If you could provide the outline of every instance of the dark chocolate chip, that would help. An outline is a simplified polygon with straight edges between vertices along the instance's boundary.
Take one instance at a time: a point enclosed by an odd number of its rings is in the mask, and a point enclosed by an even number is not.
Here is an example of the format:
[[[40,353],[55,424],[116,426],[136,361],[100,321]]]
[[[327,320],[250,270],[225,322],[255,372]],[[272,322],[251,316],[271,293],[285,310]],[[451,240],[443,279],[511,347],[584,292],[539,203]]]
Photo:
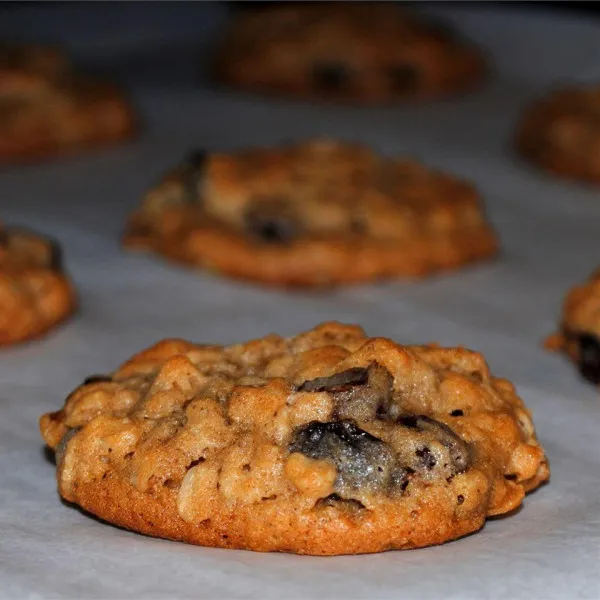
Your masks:
[[[579,369],[582,376],[590,382],[596,385],[600,383],[600,339],[596,336],[592,334],[581,334],[578,341],[579,345]]]
[[[391,83],[392,89],[397,92],[405,92],[413,90],[420,80],[420,70],[415,66],[407,64],[402,64],[391,67],[388,72]]]
[[[424,446],[425,447],[419,448],[415,452],[416,456],[418,456],[423,467],[429,470],[433,469],[437,465],[437,460],[434,455],[428,447]]]
[[[298,391],[315,392],[321,392],[326,391],[332,393],[348,390],[352,386],[365,384],[368,379],[368,369],[363,367],[356,367],[325,377],[318,377],[314,379],[305,381],[298,387]]]
[[[464,414],[463,410],[459,409],[455,409],[450,412],[451,417],[452,416],[455,417],[459,417],[464,415]]]
[[[54,271],[61,271],[63,268],[63,255],[61,247],[58,243],[54,241],[50,241],[50,249],[49,268]]]
[[[465,496],[461,494],[457,496],[457,504],[459,504],[459,505],[463,504],[465,499],[464,497]]]
[[[390,483],[391,472],[395,465],[395,458],[389,446],[381,440],[361,429],[350,421],[320,422],[314,421],[297,430],[290,445],[290,452],[299,452],[313,459],[330,460],[335,464],[338,474],[335,484],[335,491],[343,497],[351,495],[352,491],[362,488],[374,489],[387,487]]]
[[[108,375],[99,374],[97,375],[91,375],[85,378],[82,385],[86,385],[95,383],[108,382],[112,382],[112,377]]]
[[[283,210],[279,210],[268,206],[256,206],[249,209],[245,216],[245,221],[246,229],[252,237],[263,243],[276,244],[288,243],[292,241],[297,237],[299,231],[298,222]]]
[[[186,163],[191,167],[195,169],[201,169],[204,165],[206,161],[208,154],[205,150],[194,149],[187,154]]]
[[[359,509],[364,509],[365,507],[359,500],[343,498],[335,493],[334,493],[324,498],[320,498],[315,505],[315,508],[330,507],[334,506],[346,509],[354,510]]]
[[[201,193],[199,189],[201,183],[204,176],[204,166],[206,162],[207,153],[200,150],[194,150],[189,153],[185,161],[186,165],[183,176],[185,189],[185,200],[192,204],[197,204],[201,202]]]
[[[348,84],[350,80],[350,70],[345,64],[336,62],[325,62],[315,64],[312,69],[312,78],[317,88],[322,91],[339,91],[345,88]]]

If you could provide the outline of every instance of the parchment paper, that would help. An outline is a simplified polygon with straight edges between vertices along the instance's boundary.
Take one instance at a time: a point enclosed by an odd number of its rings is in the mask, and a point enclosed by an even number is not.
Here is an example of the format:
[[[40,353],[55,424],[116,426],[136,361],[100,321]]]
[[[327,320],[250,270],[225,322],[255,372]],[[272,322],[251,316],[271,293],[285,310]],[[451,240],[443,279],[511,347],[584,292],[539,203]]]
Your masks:
[[[198,59],[213,39],[228,8],[212,4],[67,4],[60,6],[21,6],[1,12],[0,35],[64,41],[79,58],[101,71],[113,71],[128,85],[147,122],[141,139],[113,150],[61,162],[0,170],[0,215],[5,221],[33,226],[63,241],[68,267],[81,293],[81,310],[75,318],[47,339],[0,353],[0,598],[410,598],[421,599],[516,598],[531,599],[600,598],[600,397],[564,358],[542,351],[539,341],[554,329],[564,292],[598,265],[600,257],[600,191],[554,181],[516,159],[509,144],[518,110],[556,78],[586,77],[600,67],[600,27],[597,22],[519,6],[424,7],[431,12],[454,19],[461,29],[488,49],[496,70],[486,86],[473,95],[421,106],[408,105],[377,109],[340,108],[260,99],[211,88],[197,72]],[[133,353],[165,336],[180,336],[197,341],[227,343],[275,332],[293,334],[328,318],[360,323],[373,335],[385,335],[403,342],[437,341],[484,351],[494,373],[512,379],[534,414],[537,430],[551,460],[552,482],[527,498],[519,514],[488,523],[482,532],[440,547],[359,557],[319,558],[206,549],[144,537],[104,524],[61,503],[55,489],[54,469],[45,456],[36,423],[40,413],[60,407],[66,394],[88,374],[112,370]],[[502,257],[495,262],[417,283],[401,282],[358,287],[316,294],[269,291],[168,265],[155,258],[122,252],[117,241],[126,218],[149,183],[191,147],[232,148],[320,134],[360,140],[384,152],[412,154],[435,166],[469,177],[479,186],[503,243]]]

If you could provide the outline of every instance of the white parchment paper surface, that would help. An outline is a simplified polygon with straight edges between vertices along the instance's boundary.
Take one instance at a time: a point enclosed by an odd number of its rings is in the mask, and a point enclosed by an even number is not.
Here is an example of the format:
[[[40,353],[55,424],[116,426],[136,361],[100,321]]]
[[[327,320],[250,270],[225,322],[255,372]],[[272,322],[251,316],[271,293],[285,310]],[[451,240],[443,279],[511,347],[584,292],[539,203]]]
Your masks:
[[[455,21],[459,28],[487,49],[496,68],[491,80],[475,94],[437,103],[370,109],[325,107],[291,102],[276,102],[212,89],[197,70],[198,61],[213,40],[228,8],[213,4],[66,4],[61,6],[25,5],[1,13],[0,36],[64,41],[80,60],[102,71],[111,71],[130,87],[147,125],[141,139],[115,149],[62,162],[0,170],[0,217],[10,223],[24,223],[61,239],[68,267],[81,293],[81,310],[75,318],[47,339],[0,353],[0,598],[290,598],[541,599],[600,598],[600,397],[563,358],[541,350],[540,340],[554,328],[564,291],[596,267],[600,258],[600,191],[550,179],[514,157],[510,143],[517,112],[554,80],[600,73],[600,23],[513,5],[424,8]],[[148,538],[101,523],[61,503],[55,490],[54,469],[45,456],[36,423],[41,413],[61,407],[66,394],[88,374],[112,370],[133,353],[163,337],[176,336],[204,342],[229,343],[274,332],[293,334],[328,318],[362,324],[370,335],[385,335],[406,343],[432,341],[475,348],[486,355],[494,373],[511,379],[534,412],[535,423],[552,465],[552,482],[526,499],[523,509],[513,517],[488,523],[482,532],[442,547],[358,557],[318,558],[207,549]],[[118,239],[126,218],[155,176],[193,147],[226,149],[314,135],[330,135],[369,143],[384,153],[410,153],[431,165],[469,177],[479,186],[503,243],[503,257],[485,265],[417,283],[396,282],[316,294],[275,292],[171,266],[153,258],[120,251]]]

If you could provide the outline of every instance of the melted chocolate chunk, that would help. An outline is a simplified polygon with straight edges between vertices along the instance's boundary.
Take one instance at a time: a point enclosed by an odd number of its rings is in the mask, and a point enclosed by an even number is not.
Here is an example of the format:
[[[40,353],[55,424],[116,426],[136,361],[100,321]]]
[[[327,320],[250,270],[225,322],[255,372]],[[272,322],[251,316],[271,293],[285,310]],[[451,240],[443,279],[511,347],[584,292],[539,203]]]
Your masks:
[[[350,80],[350,71],[346,65],[342,63],[333,62],[329,63],[319,63],[314,65],[312,71],[312,78],[317,88],[323,91],[339,91],[345,88],[348,84]]]
[[[468,446],[452,429],[443,423],[423,415],[405,415],[398,418],[397,422],[407,428],[417,430],[430,435],[442,445],[447,450],[447,456],[442,466],[450,469],[452,475],[463,472],[469,467],[471,458]],[[434,468],[438,462],[429,447],[425,446],[417,449],[416,454],[420,461],[421,465],[429,469]],[[433,458],[435,462],[430,459]]]
[[[457,417],[464,416],[464,413],[462,409],[455,409],[451,411],[450,415],[454,417]]]
[[[318,377],[312,380],[308,380],[299,386],[298,391],[315,392],[321,392],[325,391],[333,393],[349,390],[351,386],[365,384],[368,380],[368,369],[363,367],[356,367],[325,377]]]
[[[62,462],[69,441],[78,433],[81,428],[77,427],[75,428],[68,428],[65,434],[55,449],[55,456],[56,464],[58,465]]]
[[[391,67],[388,72],[389,78],[391,82],[392,89],[397,92],[405,92],[413,90],[417,85],[420,79],[420,72],[418,68],[412,65],[406,64],[402,64]]]
[[[248,210],[245,217],[245,223],[248,233],[255,239],[261,242],[271,244],[282,244],[292,242],[297,236],[299,232],[298,222],[283,210],[279,211],[267,206],[266,207],[256,206]]]
[[[386,488],[391,482],[391,473],[395,465],[395,457],[387,444],[358,427],[350,421],[324,422],[313,421],[297,430],[290,446],[290,452],[299,452],[310,458],[331,461],[335,464],[338,474],[335,484],[335,491],[343,497],[351,495],[352,491],[363,488],[371,489]]]
[[[387,370],[376,363],[371,363],[368,368],[362,367],[356,367],[325,377],[320,377],[305,382],[299,387],[299,391],[318,392],[328,392],[333,394],[335,401],[334,418],[339,419],[349,419],[359,421],[367,420],[375,417],[386,418],[391,405],[393,386],[393,378]]]
[[[582,376],[590,382],[596,385],[600,383],[600,339],[596,336],[592,334],[581,334],[578,340],[580,353],[579,354],[579,369]]]

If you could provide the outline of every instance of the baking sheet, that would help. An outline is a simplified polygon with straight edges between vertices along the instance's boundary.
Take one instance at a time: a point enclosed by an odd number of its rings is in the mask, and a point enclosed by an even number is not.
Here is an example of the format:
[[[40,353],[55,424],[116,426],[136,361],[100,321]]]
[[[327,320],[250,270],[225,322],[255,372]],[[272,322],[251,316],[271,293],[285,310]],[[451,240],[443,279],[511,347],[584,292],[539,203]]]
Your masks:
[[[29,224],[62,240],[67,264],[81,294],[81,310],[73,320],[44,340],[0,353],[0,598],[410,598],[429,599],[508,598],[600,598],[600,398],[595,390],[581,381],[568,361],[540,349],[540,340],[554,328],[564,291],[597,266],[600,255],[600,191],[553,181],[522,163],[511,153],[510,141],[518,109],[557,78],[589,77],[600,65],[600,27],[597,22],[515,6],[424,7],[430,12],[456,20],[461,29],[488,49],[497,71],[485,87],[473,95],[436,103],[372,109],[326,107],[290,102],[276,102],[212,89],[197,70],[197,58],[213,40],[228,8],[217,4],[101,3],[96,4],[26,5],[3,11],[0,34],[63,41],[83,61],[127,81],[148,125],[140,140],[98,154],[39,166],[0,169],[0,217],[9,222]],[[228,343],[274,332],[293,334],[328,318],[360,323],[371,335],[385,335],[403,342],[437,341],[449,345],[464,345],[484,352],[494,373],[512,379],[533,411],[538,432],[551,461],[552,482],[527,498],[522,510],[510,518],[490,521],[479,534],[440,547],[357,557],[319,558],[206,549],[149,538],[108,526],[61,503],[55,490],[54,469],[45,456],[36,425],[40,413],[60,407],[66,394],[89,373],[111,370],[138,350],[165,336],[179,336],[202,342]],[[125,220],[155,176],[192,147],[233,148],[315,135],[330,135],[367,142],[383,152],[412,154],[435,166],[469,177],[479,186],[503,243],[503,256],[495,262],[417,283],[395,282],[314,294],[271,291],[177,268],[150,257],[121,252],[117,241]]]

